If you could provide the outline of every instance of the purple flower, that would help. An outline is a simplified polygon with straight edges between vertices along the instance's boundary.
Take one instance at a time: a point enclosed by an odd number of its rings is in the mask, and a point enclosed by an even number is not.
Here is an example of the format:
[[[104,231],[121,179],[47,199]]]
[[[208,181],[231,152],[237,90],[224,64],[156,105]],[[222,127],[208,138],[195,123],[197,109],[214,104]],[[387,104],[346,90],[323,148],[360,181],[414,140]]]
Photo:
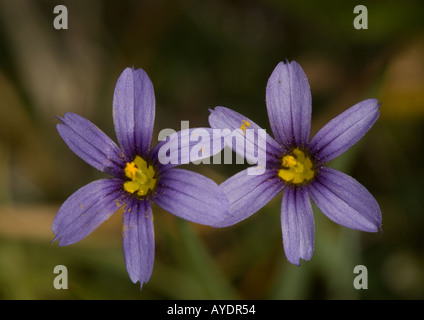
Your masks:
[[[159,161],[158,152],[164,141],[151,148],[151,144],[155,114],[155,98],[153,86],[147,74],[141,69],[136,70],[127,68],[120,75],[115,88],[113,102],[113,117],[115,130],[120,148],[103,132],[91,122],[76,114],[68,113],[61,119],[63,123],[56,125],[60,135],[73,152],[93,167],[114,177],[94,181],[83,187],[70,196],[60,208],[53,222],[52,227],[60,246],[70,245],[84,238],[88,235],[120,208],[124,207],[122,234],[125,263],[131,280],[135,283],[139,281],[141,286],[151,278],[155,247],[152,208],[152,202],[179,217],[199,224],[212,225],[225,218],[229,201],[215,182],[199,174],[186,170],[173,168],[179,164],[188,163],[188,159],[182,159],[176,164],[163,164]],[[174,138],[178,138],[194,129],[188,129],[174,134]],[[180,151],[179,139],[169,139],[175,142],[175,151]],[[208,157],[213,154],[204,149],[203,157]],[[191,140],[188,147],[194,146]]]
[[[381,223],[381,215],[379,207],[373,196],[359,183],[351,177],[337,170],[324,166],[329,161],[340,155],[353,145],[372,127],[379,115],[379,102],[374,99],[365,100],[353,106],[326,124],[314,137],[310,140],[311,118],[311,93],[307,78],[301,67],[295,62],[278,64],[269,79],[266,90],[266,102],[270,124],[275,140],[267,134],[265,151],[263,155],[266,166],[265,173],[258,175],[247,175],[247,169],[236,174],[220,185],[230,200],[229,217],[214,226],[226,227],[245,219],[260,209],[280,192],[284,190],[281,208],[281,223],[284,249],[287,259],[293,264],[300,265],[300,259],[308,260],[312,257],[314,246],[314,218],[310,198],[325,215],[338,224],[354,229],[371,232],[379,231]],[[240,128],[239,135],[243,135],[246,129],[261,129],[258,125],[241,114],[224,107],[216,107],[209,116],[209,122],[212,128],[228,128],[234,130]],[[251,148],[244,151],[246,159],[255,152],[254,148],[261,148],[256,141],[250,141]],[[250,138],[245,134],[245,140]]]

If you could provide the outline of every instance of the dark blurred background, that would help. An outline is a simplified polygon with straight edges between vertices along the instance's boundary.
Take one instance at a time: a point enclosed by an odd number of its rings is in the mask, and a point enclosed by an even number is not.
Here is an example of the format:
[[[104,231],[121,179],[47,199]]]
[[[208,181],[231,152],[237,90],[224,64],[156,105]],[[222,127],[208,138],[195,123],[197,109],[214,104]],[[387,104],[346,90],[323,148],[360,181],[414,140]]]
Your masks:
[[[202,0],[166,1],[0,0],[0,299],[420,299],[424,298],[424,171],[422,167],[424,120],[424,1],[364,1]],[[297,268],[287,261],[283,251],[280,221],[281,194],[259,212],[238,225],[223,229],[212,229],[183,221],[155,207],[156,258],[152,278],[141,290],[129,280],[123,259],[121,236],[122,212],[118,212],[85,239],[69,247],[60,247],[52,241],[51,224],[59,206],[75,191],[92,180],[105,177],[73,154],[57,134],[56,125],[65,112],[75,112],[91,120],[116,141],[112,118],[112,98],[116,80],[126,66],[145,69],[155,86],[156,102],[155,141],[160,128],[180,130],[180,120],[190,120],[190,126],[208,126],[208,109],[220,105],[230,107],[252,119],[270,132],[265,103],[265,88],[268,78],[278,62],[286,59],[299,61],[309,79],[313,103],[312,134],[332,118],[359,101],[375,97],[382,102],[380,118],[367,135],[356,145],[330,165],[355,177],[376,197],[383,214],[382,233],[365,233],[338,226],[315,209],[316,230],[314,257]],[[188,165],[219,183],[246,166],[240,165]],[[53,25],[55,5],[65,5],[68,10],[68,30],[56,30]],[[53,287],[55,265],[65,265],[68,269],[68,290],[58,290]],[[360,3],[368,8],[368,29],[355,30],[353,9]],[[355,265],[365,265],[368,271],[368,289],[358,290],[353,287]]]

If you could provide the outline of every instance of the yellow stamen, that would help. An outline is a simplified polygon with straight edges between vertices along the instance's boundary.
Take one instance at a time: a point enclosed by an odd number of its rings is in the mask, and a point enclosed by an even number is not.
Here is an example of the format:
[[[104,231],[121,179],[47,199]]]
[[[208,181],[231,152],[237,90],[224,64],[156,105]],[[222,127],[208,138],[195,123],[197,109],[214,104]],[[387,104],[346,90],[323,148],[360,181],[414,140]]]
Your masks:
[[[135,193],[139,196],[143,196],[147,194],[149,190],[153,190],[156,184],[155,171],[152,166],[148,166],[147,162],[137,155],[132,163],[127,163],[124,170],[126,176],[132,181],[126,181],[123,185],[124,190],[132,194]]]
[[[128,178],[133,179],[135,178],[137,171],[138,173],[138,168],[136,166],[134,162],[130,162],[132,163],[127,163],[126,167],[125,168],[125,173]]]
[[[287,182],[296,184],[300,184],[308,182],[314,178],[315,173],[311,159],[301,150],[297,148],[293,150],[292,154],[287,154],[283,156],[281,164],[282,164],[282,168],[278,172],[278,176]]]
[[[295,166],[297,162],[295,158],[294,157],[290,155],[287,155],[283,157],[282,162],[282,166],[287,168],[291,168]]]
[[[242,125],[241,123],[240,129],[242,129],[243,133],[244,136],[245,134],[246,127],[250,127],[251,124],[249,124],[251,123],[245,120],[242,120]]]

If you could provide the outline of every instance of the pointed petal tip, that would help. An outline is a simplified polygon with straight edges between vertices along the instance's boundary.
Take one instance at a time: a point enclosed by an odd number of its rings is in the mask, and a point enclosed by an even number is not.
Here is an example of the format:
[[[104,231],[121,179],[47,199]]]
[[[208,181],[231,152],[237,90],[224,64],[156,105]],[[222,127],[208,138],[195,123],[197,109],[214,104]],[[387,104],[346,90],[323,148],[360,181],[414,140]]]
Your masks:
[[[375,202],[375,207],[367,217],[368,221],[364,221],[363,224],[354,229],[361,231],[367,232],[374,233],[381,231],[382,231],[382,215],[378,205],[376,201]]]
[[[141,292],[144,284],[147,284],[148,280],[146,281],[141,280],[143,279],[131,278],[130,276],[130,280],[135,284],[139,283],[140,288],[140,292]]]
[[[304,257],[305,256],[300,256],[294,255],[296,256],[291,256],[290,254],[286,254],[286,257],[289,262],[293,265],[299,267],[300,267],[303,262],[307,262],[308,261],[312,258],[312,254],[309,255]]]
[[[293,258],[286,255],[287,260],[293,265],[299,267],[300,267],[300,258]]]
[[[370,227],[363,230],[359,230],[361,231],[370,232],[382,232],[382,228],[381,219],[380,220],[380,221],[374,223],[370,222],[372,223],[372,227],[371,225]],[[381,217],[381,215],[379,216]]]
[[[211,114],[219,111],[225,111],[227,108],[228,110],[228,108],[221,106],[216,106],[213,108],[208,108],[208,110]]]
[[[134,66],[132,67],[126,67],[121,73],[121,75],[128,74],[128,73],[132,73],[134,70]]]
[[[60,247],[63,247],[71,245],[75,243],[76,242],[70,242],[66,243],[64,239],[60,238],[59,235],[56,235],[54,239],[50,241],[51,244],[57,241],[57,245]]]
[[[294,60],[290,60],[287,58],[286,58],[282,61],[280,61],[274,69],[277,70],[283,68],[289,68],[290,66],[298,69],[299,67],[303,72],[303,69],[298,62]]]
[[[290,60],[289,58],[285,58],[282,62],[281,60],[278,65],[295,65],[300,66],[298,62],[294,60]]]
[[[51,244],[57,241],[57,245],[60,247],[63,247],[68,246],[74,244],[80,240],[75,240],[69,237],[66,237],[66,234],[64,239],[63,237],[63,233],[62,235],[56,234],[58,235],[55,235],[54,239],[50,241]]]
[[[144,69],[140,68],[135,68],[134,64],[130,67],[126,67],[122,72],[120,76],[132,76],[134,80],[135,78],[135,76],[140,75],[147,77],[149,80],[150,82],[150,79],[147,74],[147,73]]]
[[[370,99],[365,99],[365,100],[361,102],[364,103],[368,102],[372,108],[377,109],[374,111],[378,112],[379,109],[382,104],[382,102],[375,98],[368,98]],[[360,101],[359,103],[361,103]]]
[[[73,118],[77,117],[82,118],[82,117],[75,113],[71,112],[65,112],[63,116],[64,117],[54,116],[63,123],[66,124],[67,120],[71,119],[69,118]]]
[[[230,109],[229,108],[221,106],[216,106],[213,108],[211,108],[207,109],[211,112],[221,111],[220,110],[222,111]]]
[[[131,281],[135,284],[137,284],[138,283],[140,287],[140,291],[142,291],[144,285],[148,283],[150,279],[151,275],[151,272],[150,275],[146,277],[146,276],[133,277],[131,278],[130,276]]]
[[[313,255],[311,255],[307,257],[290,257],[286,255],[287,260],[293,265],[299,267],[300,267],[303,262],[307,262],[307,261],[311,260],[312,256]]]
[[[375,206],[373,211],[371,215],[369,216],[368,217],[368,221],[367,225],[364,224],[363,226],[356,228],[357,230],[367,232],[374,233],[383,231],[382,230],[382,215],[378,205],[377,201],[375,201]]]
[[[382,102],[375,98],[367,98],[369,99],[364,99],[364,100],[357,103],[354,105],[363,104],[362,108],[364,109],[368,107],[372,107],[376,109],[379,109],[380,105],[381,107]],[[369,105],[366,105],[367,104]]]
[[[51,244],[56,241],[58,240],[58,236],[56,234],[55,236],[50,242]]]

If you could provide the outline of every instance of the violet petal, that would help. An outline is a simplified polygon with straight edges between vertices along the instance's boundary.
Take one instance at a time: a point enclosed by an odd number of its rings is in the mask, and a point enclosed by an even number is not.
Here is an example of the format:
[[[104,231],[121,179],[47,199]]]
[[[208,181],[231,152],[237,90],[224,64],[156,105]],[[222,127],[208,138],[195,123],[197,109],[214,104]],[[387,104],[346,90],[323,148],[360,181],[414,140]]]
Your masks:
[[[327,162],[335,158],[344,152],[360,140],[376,121],[379,115],[379,105],[377,99],[368,99],[357,104],[348,109],[330,121],[323,127],[319,130],[311,140],[309,146],[311,152],[323,163]]]
[[[294,145],[299,146],[306,145],[310,138],[311,118],[312,107],[311,103],[311,93],[308,80],[302,68],[294,61],[285,63],[281,62],[275,68],[268,81],[266,89],[266,102],[269,120],[273,134],[278,142],[288,148]]]
[[[141,69],[134,70],[130,68],[126,68],[119,77],[115,88],[113,100],[113,117],[116,135],[119,143],[126,155],[131,161],[137,155],[147,157],[151,144],[155,114],[155,98],[153,85],[145,71]]]
[[[131,280],[135,283],[139,281],[141,286],[145,283],[148,282],[151,276],[153,268],[155,252],[155,243],[152,207],[149,200],[140,201],[134,198],[128,204],[125,209],[123,216],[122,234],[123,238],[123,250],[126,267]]]
[[[125,156],[116,144],[102,131],[90,121],[74,113],[66,113],[63,118],[59,118],[63,123],[57,125],[57,129],[61,137],[73,152],[86,162],[95,168],[101,171],[117,177],[122,177],[123,171],[122,169],[125,165]]]
[[[277,143],[269,134],[265,133],[264,141],[259,141],[259,130],[264,130],[253,121],[241,114],[226,107],[215,107],[215,109],[210,110],[209,123],[213,129],[228,129],[230,132],[229,139],[226,139],[227,145],[231,147],[233,151],[246,158],[249,162],[253,163],[258,160],[257,158],[261,156],[265,157],[265,159],[259,159],[260,162],[266,162],[272,158],[277,158],[284,152],[284,148]],[[241,151],[237,144],[239,139],[243,142]],[[249,130],[253,130],[253,134],[250,134]]]
[[[376,232],[380,228],[382,217],[378,203],[368,190],[352,177],[337,170],[326,167],[322,167],[317,177],[308,187],[310,196],[319,209],[329,218],[335,222],[343,226],[354,229],[371,232]]]
[[[313,213],[312,208],[308,194],[301,186],[297,188],[286,188],[283,195],[281,210],[281,223],[284,249],[287,259],[293,264],[300,265],[300,259],[306,260],[310,260],[313,254],[314,248],[314,234],[315,230]]]
[[[92,182],[79,189],[66,200],[59,209],[52,224],[52,230],[56,236],[53,241],[58,240],[60,246],[70,245],[79,241],[87,236],[121,207],[126,204],[127,198],[121,191],[122,185],[122,180],[118,179],[101,179]]]
[[[226,196],[214,181],[200,174],[186,170],[174,168],[163,172],[160,178],[160,181],[153,201],[163,209],[183,219],[197,223],[207,225],[212,225],[222,220],[227,217],[228,201]]]
[[[212,226],[217,227],[225,227],[233,225],[247,218],[262,208],[281,191],[283,190],[284,186],[280,178],[276,177],[275,172],[269,169],[260,175],[248,175],[248,169],[245,170],[241,171],[224,181],[220,186],[223,191],[227,196],[229,201],[229,217]]]

